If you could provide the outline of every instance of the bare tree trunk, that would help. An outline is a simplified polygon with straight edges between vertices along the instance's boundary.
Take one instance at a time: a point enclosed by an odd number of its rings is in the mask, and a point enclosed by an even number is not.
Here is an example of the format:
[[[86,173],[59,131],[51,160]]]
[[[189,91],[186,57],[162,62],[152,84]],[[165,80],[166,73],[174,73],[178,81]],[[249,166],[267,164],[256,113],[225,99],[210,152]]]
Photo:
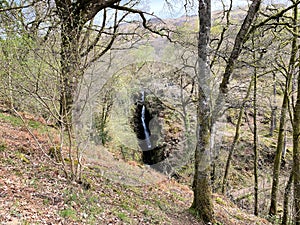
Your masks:
[[[225,69],[222,82],[219,87],[220,91],[219,95],[216,101],[216,106],[213,112],[211,112],[210,103],[210,84],[209,86],[210,69],[208,57],[208,47],[210,35],[211,21],[211,0],[204,0],[199,2],[199,21],[198,60],[199,64],[198,65],[199,70],[198,75],[199,91],[199,95],[197,134],[197,145],[195,155],[195,172],[193,185],[194,199],[191,208],[195,210],[201,219],[206,223],[212,223],[214,220],[214,216],[212,200],[212,192],[210,182],[211,162],[211,148],[210,143],[211,133],[214,123],[220,114],[224,99],[228,91],[229,80],[234,68],[234,66],[242,49],[242,44],[246,41],[246,37],[262,1],[256,0],[251,3],[249,10],[237,35],[235,41],[234,46]]]
[[[79,43],[81,32],[83,25],[83,20],[82,15],[76,15],[75,11],[76,7],[68,5],[70,3],[64,1],[56,0],[56,6],[60,18],[61,28],[60,36],[61,34],[60,71],[60,98],[59,102],[60,106],[59,111],[59,119],[58,123],[61,127],[63,131],[66,131],[65,139],[63,142],[68,152],[68,157],[70,161],[70,173],[67,178],[71,180],[78,180],[80,171],[76,171],[74,160],[74,153],[75,144],[73,138],[72,115],[72,111],[75,95],[79,80],[82,75],[82,73],[80,69],[81,59],[79,51]],[[80,166],[82,162],[78,162]]]
[[[259,9],[261,2],[261,0],[253,0],[251,4],[248,11],[246,18],[245,18],[241,27],[238,34],[237,35],[235,40],[233,49],[227,63],[221,84],[220,85],[220,92],[225,94],[228,92],[228,88],[229,80],[234,68],[234,66],[242,50],[242,45],[245,43],[248,32],[249,31],[253,21]]]
[[[67,11],[63,11],[61,16],[63,21],[61,27],[61,76],[60,99],[60,114],[61,118],[60,123],[65,123],[65,126],[71,126],[72,118],[72,110],[75,94],[79,79],[82,74],[80,71],[80,62],[79,47],[80,26],[79,22],[73,21],[71,22],[69,17],[65,18]]]
[[[294,108],[293,129],[293,168],[294,188],[294,194],[295,216],[295,223],[296,225],[300,225],[300,71],[298,71],[297,93],[297,97],[296,104]],[[294,7],[294,14],[298,16],[298,7]],[[300,58],[298,58],[298,69],[300,69]],[[294,20],[297,22],[297,19]],[[299,48],[298,51],[299,53]]]
[[[209,83],[210,71],[208,53],[208,47],[210,35],[211,21],[211,0],[205,0],[203,1],[199,1],[199,23],[198,52],[198,84],[199,94],[197,116],[197,145],[195,153],[195,171],[193,184],[194,198],[191,208],[192,208],[204,223],[214,223],[214,213],[212,199],[212,193],[210,176],[211,168],[211,154],[210,150],[211,124],[210,106],[209,97]]]
[[[61,32],[60,30],[61,40],[61,74],[60,107],[59,113],[61,117],[59,123],[64,123],[68,126],[72,125],[68,123],[72,122],[72,108],[78,82],[84,72],[81,69],[81,57],[86,56],[95,47],[99,40],[97,37],[88,44],[87,50],[83,53],[81,50],[81,45],[86,43],[80,41],[84,24],[94,18],[98,12],[108,7],[112,7],[120,1],[116,0],[101,0],[97,1],[89,0],[79,0],[73,1],[55,0],[56,9],[60,18]],[[114,40],[113,37],[107,46],[99,55],[99,57],[110,48]],[[96,60],[96,56],[92,60]]]
[[[293,131],[293,166],[294,186],[294,194],[295,214],[294,218],[295,220],[295,225],[300,225],[300,74],[298,74],[298,84],[297,97],[296,104],[294,110]]]
[[[277,143],[276,152],[274,163],[273,172],[273,178],[271,196],[271,202],[270,206],[269,215],[272,216],[277,214],[277,197],[279,181],[279,177],[280,169],[281,165],[282,153],[284,146],[284,141],[285,131],[284,127],[286,122],[286,115],[288,107],[290,91],[291,87],[291,83],[295,67],[297,50],[297,37],[295,34],[292,41],[291,54],[289,64],[288,72],[285,86],[285,90],[283,100],[281,111],[280,121],[279,128]],[[294,9],[294,24],[297,25],[297,6]],[[298,29],[294,25],[294,33],[296,34]]]
[[[253,103],[254,113],[253,117],[254,123],[254,130],[253,128],[254,133],[253,134],[254,138],[253,142],[254,160],[254,213],[257,217],[258,213],[258,143],[257,124],[257,74],[256,67],[254,67],[254,86]],[[255,54],[254,56],[254,62],[255,60]]]
[[[293,171],[291,171],[288,182],[287,183],[285,190],[284,197],[283,210],[282,225],[287,225],[288,223],[289,207],[288,209],[289,205],[289,196],[290,194],[293,181]]]
[[[292,74],[288,74],[288,78],[286,82],[285,92],[284,94],[282,106],[280,119],[279,130],[278,134],[276,151],[273,170],[273,179],[271,197],[271,203],[269,213],[270,216],[278,214],[277,213],[277,196],[279,180],[280,166],[281,164],[282,152],[284,145],[284,128],[286,121],[286,116],[288,105],[288,101]]]
[[[284,137],[284,142],[282,151],[282,155],[281,166],[282,167],[284,168],[285,166],[286,160],[285,158],[287,150],[287,132],[285,128]]]
[[[273,137],[274,130],[276,129],[276,109],[277,111],[276,102],[276,76],[274,72],[273,77],[273,94],[272,99],[273,97],[271,104],[271,115],[270,132],[270,137]]]

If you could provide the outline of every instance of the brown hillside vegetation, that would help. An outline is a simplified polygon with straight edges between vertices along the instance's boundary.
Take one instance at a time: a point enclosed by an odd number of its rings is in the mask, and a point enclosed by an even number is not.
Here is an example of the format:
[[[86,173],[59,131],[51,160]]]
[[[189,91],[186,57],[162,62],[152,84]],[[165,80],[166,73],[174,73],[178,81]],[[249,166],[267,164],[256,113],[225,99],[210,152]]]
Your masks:
[[[101,166],[91,165],[85,169],[84,178],[89,185],[83,185],[68,182],[64,177],[59,165],[54,163],[46,154],[42,152],[36,141],[24,126],[18,117],[5,113],[0,113],[0,206],[0,218],[1,224],[170,224],[174,225],[191,224],[200,224],[188,209],[191,204],[193,191],[188,186],[180,184],[173,180],[167,179],[151,185],[137,186],[130,186],[113,182],[102,176],[97,169]],[[228,225],[235,224],[271,224],[264,219],[247,214],[221,195],[214,195],[214,201],[216,218],[219,223]],[[46,125],[34,120],[26,120],[35,136],[45,149],[50,147],[49,137],[45,133]],[[135,164],[118,161],[130,173],[138,168],[146,170],[143,166],[139,166]],[[155,171],[151,171],[152,176],[163,176]]]

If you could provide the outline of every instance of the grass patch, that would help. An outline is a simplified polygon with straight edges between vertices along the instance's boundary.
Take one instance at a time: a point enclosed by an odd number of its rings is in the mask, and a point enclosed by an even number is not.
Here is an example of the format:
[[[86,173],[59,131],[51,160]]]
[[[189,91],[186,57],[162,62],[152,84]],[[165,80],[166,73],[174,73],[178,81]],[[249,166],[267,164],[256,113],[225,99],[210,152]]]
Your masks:
[[[117,217],[123,221],[125,222],[129,222],[130,221],[126,214],[122,212],[121,212],[117,214]]]
[[[34,129],[39,129],[44,127],[44,125],[37,121],[31,120],[29,121],[28,122],[29,127],[30,127]]]
[[[132,209],[129,204],[129,203],[124,202],[120,205],[124,210],[128,211],[132,211]]]
[[[189,213],[195,217],[196,218],[200,219],[199,213],[196,209],[192,208],[189,208],[188,210],[188,214]]]
[[[0,120],[1,120],[12,125],[12,126],[17,127],[23,126],[24,124],[23,120],[19,117],[14,115],[12,115],[5,113],[0,113]],[[33,129],[37,129],[41,132],[45,131],[46,130],[46,126],[43,124],[37,121],[33,120],[27,120],[28,127]]]
[[[64,218],[76,219],[76,211],[74,209],[70,208],[66,208],[66,209],[60,211],[59,215],[60,213],[60,217],[61,216]]]
[[[69,205],[70,207],[65,210],[67,212],[63,212],[66,214],[71,213],[73,205],[80,206],[80,208],[76,209],[78,213],[79,212],[84,212],[84,214],[88,215],[89,224],[94,224],[95,221],[97,221],[97,216],[102,213],[104,209],[100,203],[101,201],[98,195],[89,190],[84,191],[81,193],[77,193],[76,189],[70,188],[71,189],[66,189],[64,192],[65,200],[65,204]],[[77,218],[76,215],[72,215],[74,216],[65,216],[71,218],[74,220]],[[62,213],[61,216],[63,216]]]
[[[183,202],[187,200],[181,196],[177,193],[172,191],[171,193],[175,199],[180,200],[178,201],[183,201]]]
[[[4,142],[0,142],[0,152],[4,152],[5,151],[7,147],[5,143]]]
[[[23,124],[22,120],[18,117],[11,115],[3,113],[0,113],[0,120],[4,121],[5,122],[9,123],[14,126],[21,126]]]

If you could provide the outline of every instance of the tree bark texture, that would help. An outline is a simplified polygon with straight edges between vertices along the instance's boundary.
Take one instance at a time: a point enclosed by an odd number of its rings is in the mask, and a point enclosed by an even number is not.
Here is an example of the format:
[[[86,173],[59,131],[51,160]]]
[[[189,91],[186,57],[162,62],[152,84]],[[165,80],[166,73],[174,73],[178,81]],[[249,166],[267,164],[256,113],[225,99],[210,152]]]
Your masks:
[[[199,1],[199,23],[198,52],[198,83],[199,94],[197,116],[197,145],[195,153],[195,171],[193,184],[194,198],[191,208],[196,211],[196,213],[204,223],[214,223],[214,213],[212,199],[212,192],[210,175],[211,169],[211,151],[210,147],[211,127],[210,119],[211,117],[210,113],[209,92],[209,79],[210,73],[208,53],[208,48],[210,35],[211,21],[211,0]]]
[[[211,133],[214,123],[220,115],[222,104],[224,101],[224,97],[228,91],[229,80],[238,57],[242,49],[242,45],[255,17],[261,2],[260,0],[254,0],[250,6],[249,10],[245,19],[235,40],[234,46],[229,59],[224,73],[222,82],[219,87],[220,91],[219,95],[216,101],[216,106],[212,113],[210,97],[210,86],[209,81],[210,75],[208,53],[208,47],[210,35],[211,21],[211,0],[199,0],[199,30],[198,53],[198,65],[199,69],[198,73],[199,93],[197,136],[197,145],[195,155],[195,172],[193,185],[194,197],[193,203],[191,208],[195,209],[200,218],[206,223],[214,221],[214,217],[212,199],[212,193],[210,181],[211,163],[211,148],[210,143]]]
[[[293,180],[293,171],[291,171],[288,182],[287,183],[285,188],[284,199],[283,206],[283,210],[282,223],[280,224],[285,225],[289,224],[288,223],[289,209],[289,196],[291,191]]]
[[[293,166],[294,186],[294,195],[295,215],[294,217],[295,221],[295,225],[300,225],[300,74],[298,74],[298,82],[297,98],[295,107],[294,111],[293,130]]]
[[[254,122],[253,137],[253,142],[254,160],[254,215],[258,216],[258,156],[258,142],[257,115],[257,70],[255,66],[254,69],[254,80],[253,99],[253,106],[254,110],[253,117]],[[254,51],[254,61],[256,60],[255,53]]]
[[[60,103],[60,119],[59,124],[63,123],[69,127],[72,120],[72,107],[77,87],[79,80],[83,73],[81,70],[80,41],[83,27],[88,21],[95,17],[96,14],[107,7],[110,7],[121,1],[118,0],[79,0],[75,1],[63,0],[55,0],[57,11],[60,19],[61,33],[61,72]]]

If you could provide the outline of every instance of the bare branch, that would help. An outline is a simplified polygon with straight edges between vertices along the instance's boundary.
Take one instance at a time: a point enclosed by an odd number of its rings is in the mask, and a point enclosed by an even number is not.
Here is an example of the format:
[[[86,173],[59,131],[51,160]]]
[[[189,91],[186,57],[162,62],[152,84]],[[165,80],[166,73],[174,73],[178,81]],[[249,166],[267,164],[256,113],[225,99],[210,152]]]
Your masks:
[[[140,10],[135,9],[122,6],[117,5],[113,5],[108,7],[120,10],[125,11],[136,14],[139,14],[142,20],[142,24],[144,28],[148,30],[152,33],[156,34],[160,36],[165,37],[171,42],[172,42],[171,37],[170,39],[169,32],[171,32],[167,29],[163,28],[159,30],[155,30],[149,26],[148,27],[147,20],[145,17],[145,15],[149,15],[153,16],[153,14],[151,14],[144,12]],[[163,33],[161,33],[165,31],[167,31],[167,34]],[[158,18],[161,22],[163,22],[162,20]]]

